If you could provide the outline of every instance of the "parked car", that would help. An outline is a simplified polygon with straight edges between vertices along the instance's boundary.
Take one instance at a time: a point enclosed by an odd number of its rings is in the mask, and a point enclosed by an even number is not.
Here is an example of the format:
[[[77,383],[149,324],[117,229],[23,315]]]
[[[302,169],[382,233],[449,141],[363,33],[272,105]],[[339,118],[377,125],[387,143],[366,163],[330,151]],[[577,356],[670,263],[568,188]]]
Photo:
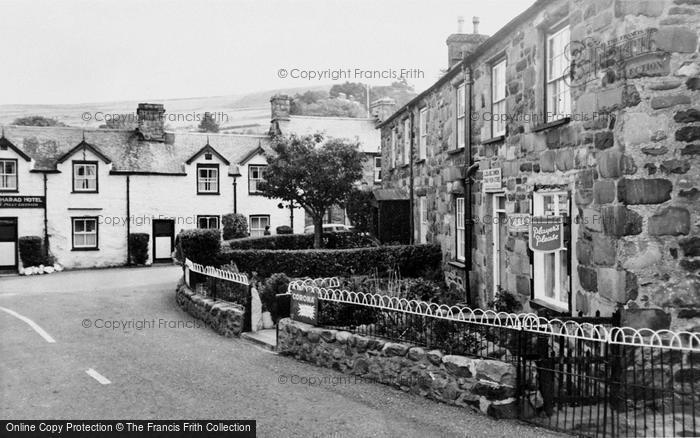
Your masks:
[[[323,233],[328,233],[345,232],[354,231],[354,227],[348,225],[342,224],[323,224]],[[309,226],[305,227],[304,232],[306,234],[314,234],[314,225]]]

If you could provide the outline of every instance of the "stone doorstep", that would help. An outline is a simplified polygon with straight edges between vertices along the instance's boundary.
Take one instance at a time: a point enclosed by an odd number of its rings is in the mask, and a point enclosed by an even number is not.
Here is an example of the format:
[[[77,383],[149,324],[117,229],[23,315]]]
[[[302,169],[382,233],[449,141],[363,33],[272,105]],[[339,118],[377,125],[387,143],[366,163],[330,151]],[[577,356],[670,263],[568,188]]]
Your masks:
[[[263,329],[256,332],[245,332],[241,333],[241,338],[247,340],[271,351],[276,351],[277,347],[277,333],[275,328],[270,329]]]

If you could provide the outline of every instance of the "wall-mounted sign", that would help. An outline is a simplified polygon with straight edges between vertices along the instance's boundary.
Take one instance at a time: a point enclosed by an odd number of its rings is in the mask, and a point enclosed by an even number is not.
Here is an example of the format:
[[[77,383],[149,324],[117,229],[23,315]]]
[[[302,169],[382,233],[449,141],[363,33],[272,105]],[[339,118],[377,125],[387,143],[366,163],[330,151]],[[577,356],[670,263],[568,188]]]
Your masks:
[[[0,196],[0,208],[43,208],[45,205],[45,196]]]
[[[502,190],[502,185],[501,168],[494,168],[492,169],[486,169],[482,171],[483,179],[482,183],[483,185],[483,190],[486,192],[493,192]]]
[[[531,216],[526,213],[513,213],[508,215],[508,231],[512,233],[523,232],[527,232],[529,229],[530,220]]]
[[[563,248],[564,230],[563,218],[560,216],[534,216],[530,218],[529,241],[530,250],[549,253],[557,251]]]
[[[318,297],[316,292],[308,290],[293,290],[291,293],[290,315],[293,320],[313,325],[317,325],[318,303]]]

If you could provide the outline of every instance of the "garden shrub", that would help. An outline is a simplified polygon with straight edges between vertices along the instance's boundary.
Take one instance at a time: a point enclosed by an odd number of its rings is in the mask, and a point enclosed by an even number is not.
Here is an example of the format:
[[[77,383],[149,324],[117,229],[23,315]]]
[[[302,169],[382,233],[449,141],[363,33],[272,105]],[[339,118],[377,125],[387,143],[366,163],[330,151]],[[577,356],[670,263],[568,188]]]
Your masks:
[[[284,225],[276,227],[276,234],[279,235],[286,235],[293,234],[293,231],[291,227],[287,225]]]
[[[278,231],[278,235],[238,239],[230,240],[224,243],[231,249],[264,249],[287,250],[294,250],[313,249],[314,239],[314,234],[280,234]],[[323,233],[323,239],[324,249],[342,249],[368,247],[378,246],[379,244],[375,238],[366,234],[351,232],[341,232],[339,233]]]
[[[235,214],[231,213],[222,216],[223,239],[226,240],[247,237],[248,235],[248,229],[247,220],[245,216],[241,214]]]
[[[48,264],[48,260],[46,256],[43,244],[43,239],[38,236],[21,236],[18,243],[20,256],[23,266],[26,267],[44,265]]]
[[[145,264],[148,258],[148,245],[150,236],[146,233],[131,233],[129,236],[129,249],[131,258],[131,262],[137,264]]]
[[[217,229],[189,229],[179,232],[177,240],[177,249],[178,259],[183,263],[186,257],[195,263],[206,265],[222,264],[217,262],[217,255],[221,249],[220,231]]]
[[[288,276],[283,273],[276,273],[269,277],[265,282],[260,291],[260,297],[264,311],[269,311],[274,322],[278,321],[277,300],[276,295],[287,293],[287,287],[291,280]]]
[[[234,262],[242,272],[256,272],[262,277],[268,277],[275,273],[283,273],[291,277],[322,277],[376,274],[382,276],[398,271],[403,277],[417,277],[427,267],[439,267],[442,259],[442,254],[439,245],[405,245],[401,246],[382,246],[378,247],[334,250],[262,250],[258,249],[242,250],[223,250],[217,257],[216,266]]]

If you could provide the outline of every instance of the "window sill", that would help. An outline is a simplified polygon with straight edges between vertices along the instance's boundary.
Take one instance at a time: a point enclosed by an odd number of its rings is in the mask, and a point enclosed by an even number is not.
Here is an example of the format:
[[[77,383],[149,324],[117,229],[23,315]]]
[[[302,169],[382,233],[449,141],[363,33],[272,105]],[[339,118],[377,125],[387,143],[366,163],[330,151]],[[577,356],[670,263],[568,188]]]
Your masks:
[[[248,192],[248,195],[251,196],[263,196],[265,195],[261,192]]]
[[[71,252],[72,251],[99,251],[99,248],[72,248]]]
[[[415,160],[415,164],[422,164],[426,162],[426,160],[427,159],[423,158],[421,159],[420,159],[416,161]]]
[[[505,140],[505,135],[501,135],[488,139],[484,140],[480,143],[483,145],[485,145],[502,142]]]
[[[455,267],[459,269],[465,270],[466,268],[466,266],[463,261],[453,260],[448,262],[448,265]]]
[[[401,169],[405,169],[409,167],[411,165],[407,164],[404,164],[400,166]]]
[[[19,193],[19,190],[17,189],[0,189],[0,193]]]
[[[447,154],[450,155],[455,155],[459,154],[464,153],[465,149],[465,147],[459,147],[461,148],[454,149],[447,151]]]
[[[532,298],[530,301],[535,304],[566,315],[570,314],[568,308],[537,298]]]
[[[74,190],[70,193],[77,194],[97,194],[100,192],[96,191],[78,191]]]
[[[212,195],[217,196],[215,195],[220,195],[220,192],[198,192],[197,195]]]
[[[570,118],[568,117],[564,117],[564,118],[550,122],[538,125],[532,128],[530,131],[534,133],[539,132],[556,127],[566,124],[570,122]]]

